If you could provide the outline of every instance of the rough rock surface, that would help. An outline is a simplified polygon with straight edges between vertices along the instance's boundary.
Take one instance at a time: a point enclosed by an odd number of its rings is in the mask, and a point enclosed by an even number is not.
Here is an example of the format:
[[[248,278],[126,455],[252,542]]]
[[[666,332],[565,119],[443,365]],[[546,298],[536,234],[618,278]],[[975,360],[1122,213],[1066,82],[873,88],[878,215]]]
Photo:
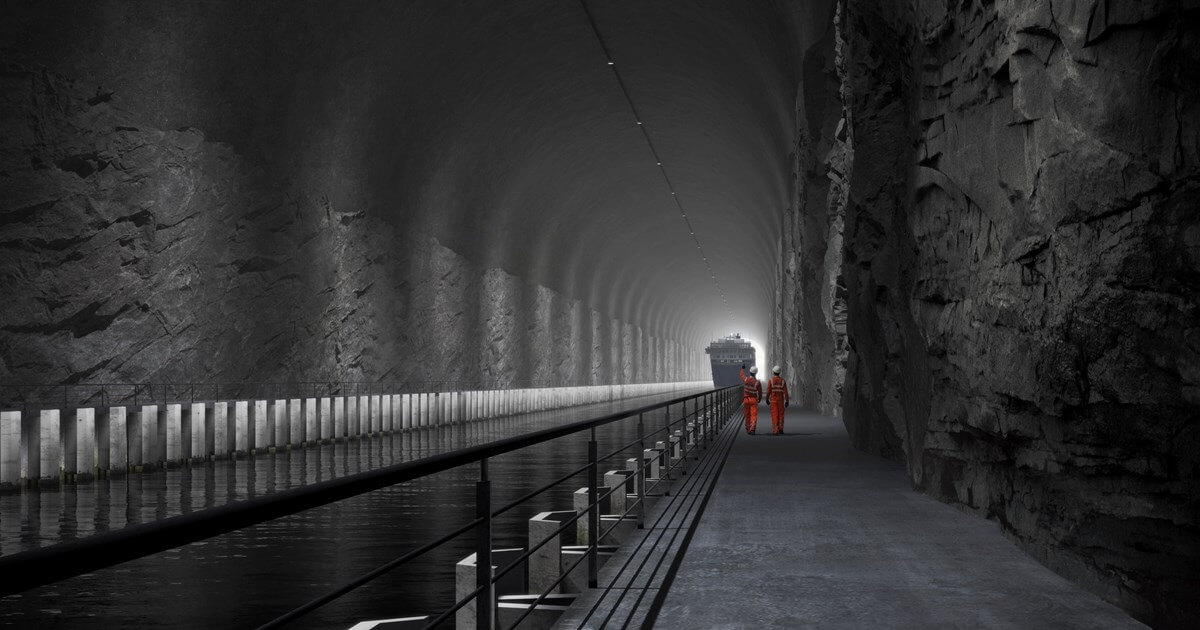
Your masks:
[[[339,207],[319,193],[270,178],[226,144],[208,141],[200,129],[157,130],[121,107],[121,97],[52,74],[9,64],[1,77],[0,128],[0,289],[6,303],[0,315],[0,379],[1,383],[388,381],[413,386],[498,386],[628,382],[636,378],[690,379],[696,375],[652,369],[644,344],[659,341],[634,324],[612,321],[625,335],[593,340],[608,317],[596,312],[586,326],[587,306],[544,287],[531,285],[500,269],[480,269],[433,239],[401,232],[356,207]],[[613,372],[604,358],[610,346],[622,370]]]
[[[840,415],[847,346],[845,323],[845,292],[842,280],[842,234],[847,191],[846,178],[853,160],[852,141],[848,133],[848,112],[842,105],[841,41],[836,19],[822,40],[805,53],[803,81],[797,90],[792,179],[793,199],[790,207],[784,211],[779,247],[781,257],[776,278],[776,308],[771,324],[771,355],[793,385],[795,402],[828,415]]]
[[[845,386],[845,421],[857,446],[905,462],[917,488],[998,521],[1015,541],[1045,563],[1158,627],[1190,627],[1200,615],[1195,593],[1200,591],[1200,500],[1195,482],[1200,451],[1200,316],[1196,299],[1200,278],[1200,17],[1194,3],[1073,1],[956,2],[848,0],[844,22],[855,156],[845,228],[845,268],[851,348]]]

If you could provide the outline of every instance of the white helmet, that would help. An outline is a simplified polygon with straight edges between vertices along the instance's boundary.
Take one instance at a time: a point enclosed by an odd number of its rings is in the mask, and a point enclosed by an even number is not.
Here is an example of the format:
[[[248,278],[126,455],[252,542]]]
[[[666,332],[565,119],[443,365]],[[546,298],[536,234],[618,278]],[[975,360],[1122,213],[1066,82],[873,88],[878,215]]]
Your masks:
[[[757,366],[752,366],[748,372],[752,375],[756,375],[758,370],[757,371]]]
[[[773,373],[777,375],[781,372],[781,367],[777,365],[773,367]]]

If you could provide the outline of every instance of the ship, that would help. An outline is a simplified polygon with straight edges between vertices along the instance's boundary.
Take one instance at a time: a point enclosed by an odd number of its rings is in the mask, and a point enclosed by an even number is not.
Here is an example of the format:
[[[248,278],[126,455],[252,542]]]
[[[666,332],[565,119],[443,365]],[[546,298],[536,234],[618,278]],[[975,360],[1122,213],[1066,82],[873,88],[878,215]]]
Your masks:
[[[711,342],[705,351],[710,357],[714,385],[718,388],[741,384],[740,371],[744,365],[748,369],[755,364],[755,351],[752,345],[735,333]]]

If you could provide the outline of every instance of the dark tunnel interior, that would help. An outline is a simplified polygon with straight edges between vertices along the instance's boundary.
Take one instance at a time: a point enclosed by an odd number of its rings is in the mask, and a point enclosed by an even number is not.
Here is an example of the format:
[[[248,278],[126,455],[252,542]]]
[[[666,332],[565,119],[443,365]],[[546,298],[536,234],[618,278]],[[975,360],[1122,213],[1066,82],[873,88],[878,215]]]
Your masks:
[[[0,9],[0,82],[0,384],[361,381],[505,388],[708,380],[707,342],[735,331],[755,342],[761,366],[782,365],[803,408],[842,419],[856,448],[903,463],[914,488],[998,524],[1010,539],[1040,562],[1157,628],[1195,627],[1200,534],[1200,304],[1200,7],[1189,1],[1038,0],[474,1],[71,2],[7,2]]]

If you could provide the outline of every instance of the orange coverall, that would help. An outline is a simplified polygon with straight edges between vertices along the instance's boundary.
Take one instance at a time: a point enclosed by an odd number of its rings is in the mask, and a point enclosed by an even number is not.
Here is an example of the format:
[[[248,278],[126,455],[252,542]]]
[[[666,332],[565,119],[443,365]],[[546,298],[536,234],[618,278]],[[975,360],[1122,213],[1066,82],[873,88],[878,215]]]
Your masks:
[[[754,434],[756,429],[758,406],[762,396],[762,392],[761,383],[753,376],[747,376],[744,369],[740,373],[740,377],[743,382],[743,401],[744,405],[746,429],[748,434]]]
[[[775,375],[769,380],[767,390],[767,396],[769,404],[772,423],[772,434],[781,434],[783,430],[786,403],[790,402],[790,396],[786,382],[782,377]]]

